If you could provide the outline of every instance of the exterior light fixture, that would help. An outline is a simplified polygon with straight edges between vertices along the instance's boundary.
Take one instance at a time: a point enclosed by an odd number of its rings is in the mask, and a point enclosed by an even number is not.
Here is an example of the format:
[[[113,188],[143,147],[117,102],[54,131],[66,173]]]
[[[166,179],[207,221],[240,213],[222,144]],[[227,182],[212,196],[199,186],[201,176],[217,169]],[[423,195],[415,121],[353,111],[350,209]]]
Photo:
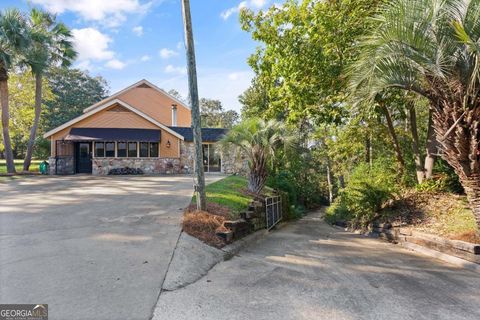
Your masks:
[[[166,144],[166,147],[169,148],[171,147],[171,144],[169,140],[168,140]]]

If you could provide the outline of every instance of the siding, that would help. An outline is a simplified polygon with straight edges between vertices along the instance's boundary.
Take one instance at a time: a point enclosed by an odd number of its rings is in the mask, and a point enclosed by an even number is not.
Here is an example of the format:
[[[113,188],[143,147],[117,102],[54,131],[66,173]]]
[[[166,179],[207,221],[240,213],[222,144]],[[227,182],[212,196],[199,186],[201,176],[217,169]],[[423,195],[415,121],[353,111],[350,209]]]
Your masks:
[[[160,146],[160,157],[165,158],[179,158],[180,156],[180,149],[179,151],[180,144],[180,140],[176,137],[167,132],[162,130],[162,134]],[[170,149],[166,146],[168,141],[170,141]]]
[[[172,126],[172,110],[171,108],[172,104],[177,104],[177,125],[180,126],[187,127],[191,126],[191,110],[180,105],[173,100],[152,88],[136,87],[118,96],[118,98],[137,109],[153,118],[159,122],[167,126]]]

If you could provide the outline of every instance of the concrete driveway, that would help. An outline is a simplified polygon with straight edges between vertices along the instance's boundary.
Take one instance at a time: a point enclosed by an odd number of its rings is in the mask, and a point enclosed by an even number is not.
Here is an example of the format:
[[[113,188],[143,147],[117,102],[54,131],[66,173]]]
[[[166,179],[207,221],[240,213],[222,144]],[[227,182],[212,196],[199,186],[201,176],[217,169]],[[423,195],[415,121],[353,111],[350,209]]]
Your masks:
[[[131,176],[113,177],[70,176],[66,177],[39,177],[23,178],[0,183],[0,303],[45,303],[49,305],[49,319],[150,319],[170,260],[180,231],[180,219],[182,210],[190,201],[192,194],[192,178],[187,176]],[[222,176],[207,176],[207,183],[216,180]]]
[[[398,320],[442,319],[449,320],[480,320],[480,274],[448,265],[440,261],[416,254],[391,244],[338,230],[325,224],[316,213],[274,232],[267,237],[253,244],[229,261],[218,264],[204,278],[184,288],[161,294],[155,313],[154,320],[173,319],[220,319],[241,320],[248,319],[263,320],[282,319],[355,320],[359,319]]]

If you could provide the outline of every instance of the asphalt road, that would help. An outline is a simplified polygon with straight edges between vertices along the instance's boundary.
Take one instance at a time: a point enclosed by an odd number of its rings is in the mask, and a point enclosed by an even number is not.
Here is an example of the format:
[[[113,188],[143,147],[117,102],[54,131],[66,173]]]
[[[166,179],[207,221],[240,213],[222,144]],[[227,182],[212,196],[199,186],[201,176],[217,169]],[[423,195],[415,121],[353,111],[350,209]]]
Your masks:
[[[49,319],[69,320],[138,319],[145,320],[151,317],[180,229],[181,209],[189,203],[192,195],[192,178],[187,176],[143,176],[99,177],[77,175],[65,177],[32,177],[0,182],[0,303],[20,303],[49,304]],[[222,176],[207,176],[207,182],[217,180]]]
[[[329,226],[320,219],[321,211],[271,233],[268,237],[251,245],[231,260],[218,264],[202,279],[181,289],[161,293],[155,312],[154,320],[172,319],[239,319],[271,320],[276,319],[322,319],[335,320],[358,319],[401,320],[440,319],[451,320],[480,319],[480,274],[449,265],[443,262],[414,253],[398,246],[360,235],[351,234]]]

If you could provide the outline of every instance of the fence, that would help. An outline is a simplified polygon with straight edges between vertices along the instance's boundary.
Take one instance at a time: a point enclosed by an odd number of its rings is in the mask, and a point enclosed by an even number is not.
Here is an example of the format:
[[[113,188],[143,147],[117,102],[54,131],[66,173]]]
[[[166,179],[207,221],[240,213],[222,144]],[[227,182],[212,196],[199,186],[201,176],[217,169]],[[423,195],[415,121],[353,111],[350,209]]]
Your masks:
[[[271,196],[273,197],[269,197],[265,198],[266,222],[266,226],[267,230],[269,230],[273,228],[277,223],[281,221],[282,217],[282,211],[281,200],[280,196]]]

